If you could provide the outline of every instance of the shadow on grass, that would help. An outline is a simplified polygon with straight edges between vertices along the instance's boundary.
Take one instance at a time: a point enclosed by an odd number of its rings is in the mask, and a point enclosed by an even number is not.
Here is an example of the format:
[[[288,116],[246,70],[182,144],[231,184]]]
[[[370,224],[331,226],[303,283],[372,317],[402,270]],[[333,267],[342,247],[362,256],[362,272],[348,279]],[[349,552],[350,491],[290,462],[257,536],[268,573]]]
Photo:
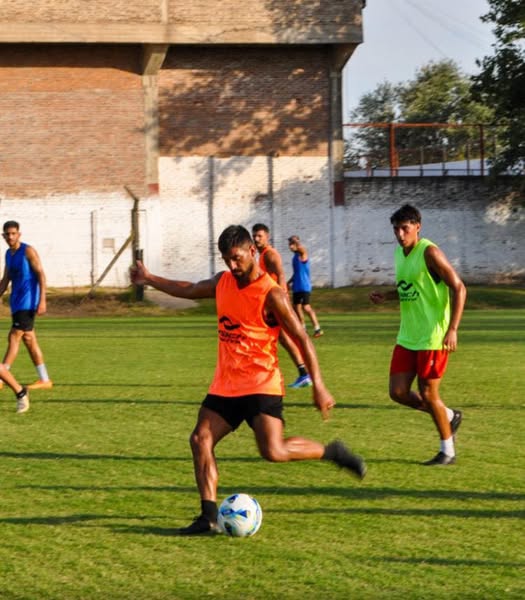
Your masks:
[[[169,383],[161,383],[155,384],[148,381],[143,383],[131,383],[127,382],[117,383],[99,383],[90,382],[76,383],[72,383],[62,382],[53,384],[53,389],[57,387],[97,387],[110,388],[114,387],[123,388],[155,388],[160,387],[165,388],[173,386]]]
[[[417,557],[403,558],[395,557],[375,557],[369,560],[376,562],[384,562],[398,564],[409,564],[425,566],[431,565],[448,566],[465,566],[498,567],[507,567],[520,568],[525,566],[525,562],[500,561],[468,559],[441,558]]]
[[[472,509],[470,508],[459,509],[451,508],[441,508],[429,507],[400,509],[384,508],[358,508],[333,508],[321,507],[310,509],[266,509],[266,513],[276,513],[280,514],[284,513],[301,514],[325,514],[328,512],[338,515],[369,515],[393,517],[454,517],[464,519],[472,518],[477,519],[515,519],[522,520],[525,516],[525,511],[521,510]]]
[[[5,451],[0,453],[0,457],[28,460],[91,460],[140,461],[170,461],[186,461],[191,462],[191,456],[180,457],[156,456],[133,456],[105,454],[73,454],[63,453],[41,452],[13,452]],[[261,460],[255,457],[253,458],[240,458],[241,461],[248,462]]]
[[[254,486],[244,485],[242,491],[255,497],[264,495],[273,496],[308,496],[312,495],[342,497],[357,501],[373,501],[396,498],[410,498],[431,500],[496,501],[507,501],[524,502],[525,494],[508,492],[484,492],[452,489],[448,490],[440,489],[417,490],[413,489],[357,487],[325,487],[296,487]],[[16,485],[15,489],[24,490],[73,491],[114,492],[127,491],[131,492],[178,493],[196,493],[196,486],[122,486],[68,485],[48,485],[31,484],[27,485]],[[367,508],[344,508],[331,510],[356,511],[365,512],[386,511],[390,514],[395,514],[397,509]],[[230,494],[230,488],[219,486],[218,496]],[[319,512],[324,508],[310,510],[287,511],[289,512]],[[359,482],[353,478],[346,477],[346,481],[358,486]],[[525,517],[525,511],[510,511]]]
[[[80,514],[40,517],[12,517],[0,518],[0,523],[4,524],[23,525],[43,525],[50,526],[65,525],[102,520],[132,519],[143,520],[151,518],[157,518],[159,517],[137,516],[121,516],[94,514],[86,514],[82,513]]]

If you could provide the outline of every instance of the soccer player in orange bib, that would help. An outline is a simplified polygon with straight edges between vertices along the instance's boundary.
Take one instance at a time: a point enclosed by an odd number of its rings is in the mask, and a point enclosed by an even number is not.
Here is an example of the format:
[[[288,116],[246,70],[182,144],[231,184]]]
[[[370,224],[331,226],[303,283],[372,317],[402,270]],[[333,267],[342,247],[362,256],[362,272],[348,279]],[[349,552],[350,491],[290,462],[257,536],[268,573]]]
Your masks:
[[[269,275],[261,270],[256,259],[256,249],[248,231],[243,226],[233,225],[225,229],[219,237],[218,246],[228,270],[220,272],[212,278],[195,283],[167,279],[151,274],[139,260],[130,272],[132,281],[138,285],[148,285],[173,296],[191,299],[215,297],[218,321],[218,358],[214,377],[200,408],[196,425],[190,437],[196,481],[201,501],[201,514],[188,526],[179,530],[180,535],[208,534],[217,532],[217,500],[218,470],[214,453],[214,449],[218,442],[246,421],[253,430],[260,455],[270,462],[286,462],[294,460],[328,460],[362,478],[366,475],[366,465],[362,458],[354,454],[339,440],[327,445],[300,437],[284,437],[283,406],[284,385],[277,358],[277,345],[281,327],[287,332],[300,349],[312,381],[313,402],[325,419],[336,402],[324,384],[313,345],[294,312],[286,293]]]
[[[279,253],[270,243],[270,230],[264,223],[257,223],[252,228],[252,235],[255,246],[259,254],[259,259],[258,264],[261,270],[269,274],[271,278],[275,281],[287,292],[287,283],[281,257]],[[306,369],[302,355],[297,347],[283,329],[281,329],[279,341],[288,353],[295,365],[298,371],[297,379],[288,385],[289,388],[296,389],[312,386],[311,379]]]

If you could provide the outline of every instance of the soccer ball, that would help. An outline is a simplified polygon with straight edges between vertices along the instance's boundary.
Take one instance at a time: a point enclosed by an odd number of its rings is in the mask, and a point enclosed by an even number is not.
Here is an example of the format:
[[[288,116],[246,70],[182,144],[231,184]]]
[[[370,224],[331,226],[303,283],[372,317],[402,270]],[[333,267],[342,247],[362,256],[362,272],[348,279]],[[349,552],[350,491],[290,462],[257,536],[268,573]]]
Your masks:
[[[233,537],[245,537],[254,535],[258,530],[262,523],[262,511],[260,506],[256,499],[246,494],[241,493],[231,495],[224,500],[221,504],[218,511],[218,524],[221,530],[226,534]]]

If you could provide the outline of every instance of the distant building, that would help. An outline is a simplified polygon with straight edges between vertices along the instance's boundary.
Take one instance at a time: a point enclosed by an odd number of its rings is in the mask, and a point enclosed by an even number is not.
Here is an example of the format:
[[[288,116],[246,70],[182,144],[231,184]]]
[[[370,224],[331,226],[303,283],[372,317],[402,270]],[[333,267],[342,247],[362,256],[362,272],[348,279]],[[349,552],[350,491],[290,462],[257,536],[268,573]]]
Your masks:
[[[123,189],[126,185],[140,197],[140,243],[152,268],[190,277],[219,269],[214,241],[223,227],[233,222],[268,221],[277,241],[286,239],[291,230],[312,227],[335,202],[342,202],[343,187],[341,115],[341,69],[362,39],[362,0],[302,1],[261,0],[196,2],[189,0],[39,1],[3,0],[0,18],[0,198],[3,217],[20,219],[24,239],[34,242],[46,263],[50,286],[88,285],[96,280],[129,235],[131,199]],[[126,285],[130,257],[127,251],[108,275],[105,284]],[[329,227],[318,234],[330,236]]]

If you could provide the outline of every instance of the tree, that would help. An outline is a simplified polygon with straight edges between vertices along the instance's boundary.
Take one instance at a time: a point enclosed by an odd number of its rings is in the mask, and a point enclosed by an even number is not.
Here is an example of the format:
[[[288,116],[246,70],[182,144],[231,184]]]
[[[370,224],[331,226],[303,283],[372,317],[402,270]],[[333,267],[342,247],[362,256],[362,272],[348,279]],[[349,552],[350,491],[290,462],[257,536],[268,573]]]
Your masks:
[[[388,132],[381,128],[357,128],[352,130],[352,135],[345,145],[345,165],[349,168],[358,168],[364,159],[368,165],[381,166],[388,164]],[[386,122],[391,122],[397,119],[399,115],[399,106],[400,86],[385,81],[381,83],[371,92],[363,95],[360,99],[357,107],[350,115],[350,120],[357,123]]]
[[[444,60],[436,63],[432,62],[417,70],[414,79],[400,84],[382,83],[372,92],[363,96],[349,118],[355,122],[439,123],[470,124],[492,122],[492,111],[486,105],[474,99],[471,92],[471,83],[469,77],[463,74],[456,62]],[[418,164],[422,157],[425,162],[441,161],[446,148],[447,157],[457,159],[464,158],[467,146],[478,139],[478,129],[470,127],[460,128],[411,128],[396,128],[396,147],[400,155],[402,164]],[[387,166],[389,162],[389,131],[385,128],[367,128],[352,131],[346,154],[349,167],[357,164],[356,157],[371,157],[375,166]]]
[[[482,17],[482,21],[495,23],[494,32],[496,38],[493,55],[484,58],[477,63],[481,68],[480,73],[473,77],[474,93],[478,99],[493,106],[497,121],[504,126],[498,130],[501,149],[494,163],[495,172],[509,171],[519,174],[525,173],[525,2],[521,0],[488,0],[490,9],[488,13]]]
[[[420,68],[416,73],[415,78],[404,86],[400,100],[402,120],[408,123],[446,123],[468,125],[468,127],[432,128],[416,128],[402,129],[397,140],[400,151],[404,153],[404,162],[418,162],[419,158],[418,154],[423,149],[424,161],[429,162],[438,162],[444,158],[456,160],[464,159],[468,148],[477,145],[479,140],[479,128],[469,126],[492,122],[494,112],[487,105],[475,100],[472,94],[472,85],[469,77],[462,73],[458,65],[452,60],[443,60],[436,63],[432,62]]]

